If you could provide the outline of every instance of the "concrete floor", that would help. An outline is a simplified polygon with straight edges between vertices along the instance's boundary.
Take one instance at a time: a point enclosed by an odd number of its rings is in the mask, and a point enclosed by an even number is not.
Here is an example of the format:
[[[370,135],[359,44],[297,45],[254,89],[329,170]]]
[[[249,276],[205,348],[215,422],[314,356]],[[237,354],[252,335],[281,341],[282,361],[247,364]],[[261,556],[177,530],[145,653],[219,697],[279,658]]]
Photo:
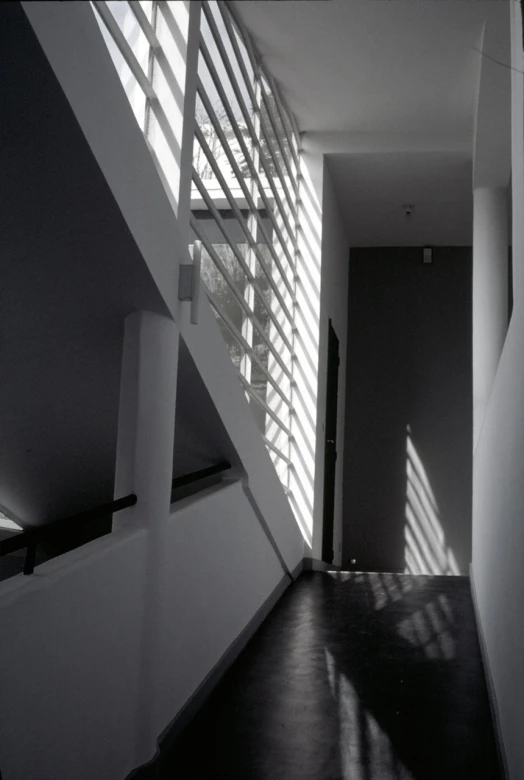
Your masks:
[[[161,777],[170,780],[355,780],[497,780],[500,775],[468,579],[388,574],[305,573],[286,593],[198,715],[162,762]]]

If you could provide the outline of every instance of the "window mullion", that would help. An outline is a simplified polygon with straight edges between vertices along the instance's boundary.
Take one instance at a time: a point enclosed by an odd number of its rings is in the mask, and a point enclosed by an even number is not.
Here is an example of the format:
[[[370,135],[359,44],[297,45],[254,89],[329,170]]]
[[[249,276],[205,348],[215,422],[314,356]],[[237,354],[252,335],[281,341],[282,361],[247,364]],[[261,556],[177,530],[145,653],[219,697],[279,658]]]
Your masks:
[[[224,323],[236,341],[244,350],[248,349],[248,345],[243,336],[226,313],[221,307],[213,292],[208,289],[206,291],[208,299],[212,307]],[[257,356],[253,353],[253,360],[258,366],[261,371],[272,385],[279,396],[286,405],[291,408],[291,404],[289,399],[284,394]]]
[[[253,119],[253,126],[256,138],[252,139],[252,156],[254,168],[258,171],[260,151],[257,140],[260,133],[260,116],[259,103],[261,91],[260,75],[257,68],[255,75],[255,97],[256,101],[253,107],[254,114]],[[242,335],[253,350],[253,326],[250,318],[245,316],[242,326]],[[251,384],[252,376],[252,363],[251,356],[247,351],[241,364],[241,371],[246,380]],[[246,302],[250,310],[254,312],[255,300],[255,291],[254,284],[248,279],[246,284],[245,293]],[[256,279],[256,254],[251,243],[248,243],[247,258],[247,263],[254,279]],[[248,230],[254,242],[256,242],[257,228],[256,214],[250,209],[248,221]],[[255,207],[258,202],[258,187],[256,179],[252,177],[250,185],[250,194]]]
[[[263,401],[253,388],[249,385],[241,374],[238,374],[244,387],[249,396],[254,399],[279,427],[288,437],[292,437],[292,434],[289,428],[281,421],[273,410],[269,407],[265,401]]]
[[[156,94],[127,40],[111,12],[103,0],[93,0],[93,4],[108,31],[130,70],[146,97],[153,101],[157,99]]]
[[[191,216],[191,226],[197,237],[202,243],[216,267],[223,277],[240,307],[248,316],[247,305],[242,294],[237,288],[231,276],[223,264],[210,241],[195,218]],[[258,332],[284,373],[291,382],[292,379],[292,373],[267,337],[261,324],[253,313],[252,318],[254,326]]]
[[[251,197],[250,190],[246,184],[234,155],[228,143],[212,105],[201,81],[199,81],[198,94],[204,105],[205,109],[218,136],[233,171],[241,188],[251,211],[257,214],[258,227],[269,249],[277,267],[282,276],[286,276],[284,269],[278,258],[263,221],[258,212],[257,206]],[[259,185],[259,195],[271,221],[276,234],[284,251],[288,265],[293,275],[295,276],[296,270],[293,258],[287,246],[283,235],[271,214],[271,205],[263,189]],[[236,125],[233,129],[242,152],[248,155],[248,150],[241,145],[246,143]],[[251,158],[245,160],[250,168],[251,177],[256,178],[253,174],[255,170]]]
[[[208,5],[205,3],[203,7],[207,22],[222,63],[228,75],[229,81],[251,137],[255,136],[251,119],[235,74],[229,62],[225,48]],[[263,153],[260,156],[260,161],[269,186],[287,229],[292,243],[296,248],[296,236],[291,227],[280,195],[271,175],[270,167]],[[209,71],[216,70],[203,36],[201,34],[201,49]]]
[[[151,116],[152,110],[149,97],[146,96],[146,101],[144,123],[144,127],[143,132],[148,142],[151,134]],[[155,47],[150,41],[148,61],[148,72],[147,76],[149,83],[154,84],[155,53]],[[158,0],[153,0],[152,5],[151,25],[156,37],[156,31],[158,4]],[[133,6],[131,6],[133,11],[135,10]]]
[[[250,35],[247,30],[243,21],[233,5],[223,0],[218,0],[218,5],[221,6],[222,14],[229,13],[234,21],[246,48],[251,65],[254,71],[260,64],[259,59],[255,54]]]
[[[265,73],[265,75],[271,88],[271,90],[275,98],[275,102],[279,115],[282,127],[283,127],[289,147],[295,163],[297,174],[297,178],[300,174],[299,165],[299,158],[297,150],[294,145],[298,145],[299,136],[297,128],[292,125],[292,137],[290,137],[284,118],[284,112],[278,87],[274,79],[270,73]],[[290,122],[292,122],[292,118],[290,118]]]
[[[267,447],[271,450],[281,459],[285,462],[288,467],[291,467],[292,463],[290,459],[264,435],[264,441]]]
[[[289,178],[289,181],[292,187],[296,198],[298,191],[298,185],[293,176],[292,167],[287,157],[284,145],[281,138],[273,111],[271,107],[270,102],[264,90],[262,90],[262,99],[264,103],[266,112],[275,138],[277,142],[279,150]],[[296,201],[294,207],[296,212]]]
[[[301,206],[300,202],[299,141],[282,98],[268,75],[251,38],[232,3],[220,1],[216,4],[204,0],[200,44],[201,67],[197,89],[207,114],[203,126],[195,131],[199,149],[203,150],[214,188],[233,213],[220,211],[208,186],[195,171],[194,182],[208,210],[244,272],[243,283],[237,290],[237,303],[241,302],[240,311],[234,306],[234,316],[230,317],[229,296],[210,296],[211,304],[216,311],[243,386],[254,410],[279,477],[288,493],[295,423],[293,405],[295,377],[295,353],[288,347],[295,346],[299,260],[298,225]],[[207,139],[207,122],[220,141],[224,154],[212,151]],[[242,238],[228,226],[233,218],[241,231]],[[231,185],[229,167],[238,184]],[[211,97],[221,106],[218,111]],[[260,407],[265,413],[261,422]]]
[[[205,203],[226,241],[230,246],[239,264],[246,275],[248,281],[255,283],[255,278],[247,264],[246,260],[243,256],[228,230],[218,210],[195,169],[193,169],[193,180]],[[267,276],[273,292],[289,322],[293,324],[293,315],[287,306],[275,282],[268,272]],[[225,192],[226,196],[236,215],[239,224],[243,229],[245,226],[245,233],[249,234],[249,232],[238,207],[233,198],[227,185],[224,182]],[[271,317],[271,308],[264,300],[261,292],[260,295],[264,306],[268,312]],[[222,183],[222,179],[218,180]]]

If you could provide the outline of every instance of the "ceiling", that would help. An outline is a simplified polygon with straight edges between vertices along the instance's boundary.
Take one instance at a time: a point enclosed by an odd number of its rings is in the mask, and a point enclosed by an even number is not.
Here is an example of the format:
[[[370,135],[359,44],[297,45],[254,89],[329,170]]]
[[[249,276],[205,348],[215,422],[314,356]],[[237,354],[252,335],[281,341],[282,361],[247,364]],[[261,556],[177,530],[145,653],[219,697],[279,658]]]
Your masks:
[[[327,162],[340,206],[344,214],[352,246],[361,247],[383,246],[412,246],[435,245],[450,246],[471,245],[472,229],[472,159],[463,153],[390,153],[339,155],[327,155]],[[415,207],[412,218],[407,221],[402,205],[412,203]]]
[[[266,65],[279,82],[302,131],[395,132],[472,131],[476,82],[478,75],[479,54],[474,49],[479,46],[486,10],[493,0],[397,0],[390,2],[367,0],[311,0],[307,2],[253,0],[234,4],[251,32]]]
[[[485,19],[501,17],[508,28],[508,3],[485,0],[328,0],[311,0],[307,2],[253,0],[234,4],[254,38],[265,63],[277,81],[309,144],[325,155],[352,246],[471,245],[473,140],[479,79]],[[405,222],[401,207],[404,202],[416,204],[413,221]]]

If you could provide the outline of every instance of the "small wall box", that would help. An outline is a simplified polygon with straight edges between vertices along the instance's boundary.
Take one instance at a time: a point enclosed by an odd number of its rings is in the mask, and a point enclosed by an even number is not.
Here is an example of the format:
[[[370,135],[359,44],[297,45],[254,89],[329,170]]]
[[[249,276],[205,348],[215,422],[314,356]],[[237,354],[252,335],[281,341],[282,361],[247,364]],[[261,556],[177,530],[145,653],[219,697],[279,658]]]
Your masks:
[[[428,264],[432,263],[433,260],[432,255],[432,248],[430,247],[424,247],[423,250],[423,263]]]

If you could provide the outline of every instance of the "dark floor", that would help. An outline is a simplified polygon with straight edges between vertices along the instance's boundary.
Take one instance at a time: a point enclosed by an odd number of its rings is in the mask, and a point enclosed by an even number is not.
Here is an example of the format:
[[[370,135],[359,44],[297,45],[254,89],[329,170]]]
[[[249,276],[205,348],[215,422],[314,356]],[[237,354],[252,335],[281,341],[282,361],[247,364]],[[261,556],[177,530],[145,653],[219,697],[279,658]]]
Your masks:
[[[205,706],[169,754],[161,775],[164,780],[353,780],[494,780],[500,778],[468,579],[387,574],[306,573],[289,589]]]

